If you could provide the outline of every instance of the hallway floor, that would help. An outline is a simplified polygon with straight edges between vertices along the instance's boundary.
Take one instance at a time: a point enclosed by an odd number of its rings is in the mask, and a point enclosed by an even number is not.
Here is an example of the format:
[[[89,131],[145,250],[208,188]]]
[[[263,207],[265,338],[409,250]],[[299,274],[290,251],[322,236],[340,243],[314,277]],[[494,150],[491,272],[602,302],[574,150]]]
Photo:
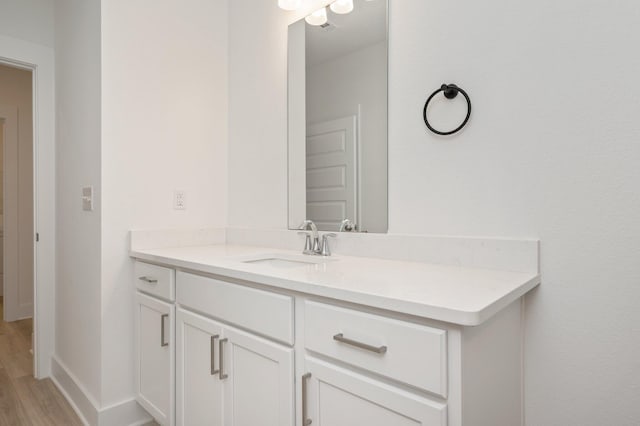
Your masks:
[[[36,380],[33,376],[33,357],[30,351],[33,322],[29,319],[8,323],[3,321],[3,299],[0,295],[0,426],[63,425],[68,426],[83,425],[71,407],[50,379]]]

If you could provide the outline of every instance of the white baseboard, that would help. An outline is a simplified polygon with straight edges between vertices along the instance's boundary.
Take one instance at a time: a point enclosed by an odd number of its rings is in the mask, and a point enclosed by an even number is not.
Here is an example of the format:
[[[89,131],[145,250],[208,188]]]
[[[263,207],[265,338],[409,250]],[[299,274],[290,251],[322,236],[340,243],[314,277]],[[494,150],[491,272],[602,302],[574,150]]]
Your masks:
[[[139,405],[135,399],[129,399],[104,408],[100,411],[99,418],[99,426],[114,426],[125,425],[134,426],[146,424],[152,420],[152,417]]]
[[[86,391],[82,385],[62,362],[55,356],[52,357],[51,379],[68,401],[83,423],[88,426],[121,426],[125,425],[134,426],[144,424],[152,420],[146,411],[139,406],[135,399],[130,399],[102,408],[99,405],[91,395]]]
[[[51,360],[51,379],[68,401],[83,423],[88,426],[98,424],[99,412],[97,403],[93,399],[83,388],[79,382],[63,363],[54,355]]]

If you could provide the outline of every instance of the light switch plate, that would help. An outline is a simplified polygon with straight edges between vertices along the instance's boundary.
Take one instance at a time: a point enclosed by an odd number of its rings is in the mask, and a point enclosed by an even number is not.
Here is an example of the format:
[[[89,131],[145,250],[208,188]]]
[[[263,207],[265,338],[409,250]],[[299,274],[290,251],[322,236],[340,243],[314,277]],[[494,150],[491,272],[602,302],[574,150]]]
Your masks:
[[[174,209],[179,210],[185,210],[186,208],[186,192],[182,190],[178,190],[174,191]]]
[[[93,211],[93,187],[91,186],[87,186],[82,188],[82,209],[85,211]]]

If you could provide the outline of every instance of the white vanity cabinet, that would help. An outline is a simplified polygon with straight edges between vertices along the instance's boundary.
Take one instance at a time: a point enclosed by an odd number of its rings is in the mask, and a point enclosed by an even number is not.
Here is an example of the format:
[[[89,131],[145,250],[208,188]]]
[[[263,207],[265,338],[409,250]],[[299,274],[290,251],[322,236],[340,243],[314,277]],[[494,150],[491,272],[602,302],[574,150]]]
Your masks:
[[[177,341],[176,374],[177,392],[177,425],[274,426],[294,426],[294,349],[256,334],[270,333],[287,339],[292,328],[292,298],[192,274],[178,272],[178,278]],[[229,322],[240,325],[252,324],[253,330],[245,331],[228,324]],[[190,309],[198,309],[220,320],[220,322],[195,313]],[[254,323],[251,318],[259,315],[260,321]],[[245,316],[235,317],[240,312],[248,312]],[[256,305],[247,305],[247,301],[253,301]],[[288,320],[282,314],[289,311]]]
[[[516,426],[521,424],[522,355],[521,309],[519,300],[511,303],[478,326],[468,327],[320,296],[204,273],[179,270],[136,262],[138,368],[137,381],[138,400],[162,425],[205,426],[354,426]]]
[[[173,426],[174,398],[174,352],[174,314],[175,310],[172,298],[174,294],[174,270],[160,266],[136,262],[134,269],[134,279],[137,289],[135,300],[136,372],[135,380],[137,401],[151,414],[158,423],[165,426]]]

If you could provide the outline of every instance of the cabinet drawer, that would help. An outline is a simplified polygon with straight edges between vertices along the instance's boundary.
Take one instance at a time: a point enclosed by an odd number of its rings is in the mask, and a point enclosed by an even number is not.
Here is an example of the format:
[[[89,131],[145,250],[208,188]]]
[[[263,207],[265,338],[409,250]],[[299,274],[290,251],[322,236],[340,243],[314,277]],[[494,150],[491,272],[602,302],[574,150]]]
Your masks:
[[[239,326],[254,332],[288,344],[293,346],[294,338],[293,313],[293,297],[278,294],[241,285],[179,271],[177,275],[178,288],[177,293],[177,302],[184,306],[198,311],[205,314]]]
[[[309,350],[317,352],[378,374],[428,391],[446,397],[447,385],[446,331],[434,328],[316,302],[305,301],[305,347]]]
[[[137,289],[148,294],[171,301],[175,301],[175,272],[173,269],[137,261],[134,263],[134,280]]]

